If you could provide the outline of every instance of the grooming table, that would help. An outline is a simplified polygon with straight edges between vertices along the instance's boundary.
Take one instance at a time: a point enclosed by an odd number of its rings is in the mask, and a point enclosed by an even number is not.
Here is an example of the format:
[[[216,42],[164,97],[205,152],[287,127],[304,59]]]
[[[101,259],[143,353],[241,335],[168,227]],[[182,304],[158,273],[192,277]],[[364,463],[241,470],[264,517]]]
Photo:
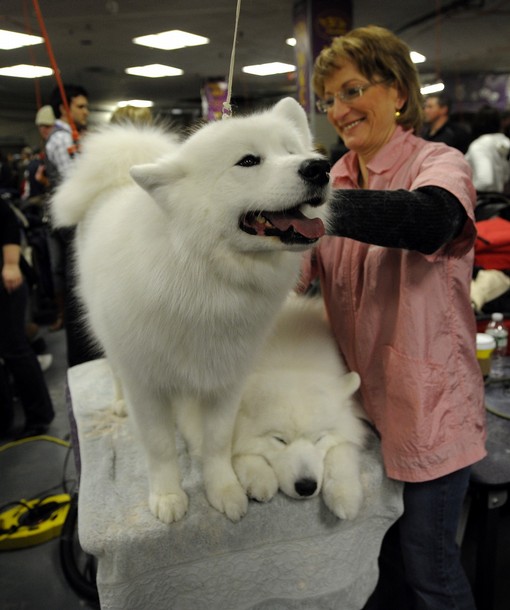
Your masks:
[[[365,499],[359,518],[350,522],[337,519],[325,506],[321,497],[297,502],[280,493],[268,504],[250,503],[247,515],[238,523],[233,523],[209,506],[203,493],[199,466],[192,462],[182,447],[180,459],[185,489],[191,498],[188,513],[180,522],[168,525],[159,522],[148,510],[148,488],[144,463],[130,427],[129,418],[115,416],[110,407],[113,397],[113,384],[107,360],[97,360],[71,368],[68,373],[69,394],[78,432],[81,474],[79,500],[79,537],[83,549],[98,558],[97,582],[102,609],[139,610],[287,610],[361,610],[378,579],[377,557],[384,534],[402,512],[401,485],[383,476],[378,440],[374,439],[363,456],[362,471]]]

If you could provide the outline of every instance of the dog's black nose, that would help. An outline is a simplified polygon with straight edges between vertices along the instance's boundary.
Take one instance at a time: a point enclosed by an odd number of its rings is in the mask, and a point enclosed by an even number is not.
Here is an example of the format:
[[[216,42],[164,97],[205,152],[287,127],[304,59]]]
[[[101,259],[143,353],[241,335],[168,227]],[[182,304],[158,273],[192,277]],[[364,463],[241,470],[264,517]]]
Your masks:
[[[308,479],[302,479],[298,480],[295,484],[295,489],[297,493],[301,496],[305,497],[312,496],[315,492],[317,488],[317,482],[314,480],[306,478]]]
[[[319,186],[322,186],[328,183],[329,179],[330,163],[324,159],[308,159],[303,161],[299,168],[298,172],[302,177],[305,180]]]

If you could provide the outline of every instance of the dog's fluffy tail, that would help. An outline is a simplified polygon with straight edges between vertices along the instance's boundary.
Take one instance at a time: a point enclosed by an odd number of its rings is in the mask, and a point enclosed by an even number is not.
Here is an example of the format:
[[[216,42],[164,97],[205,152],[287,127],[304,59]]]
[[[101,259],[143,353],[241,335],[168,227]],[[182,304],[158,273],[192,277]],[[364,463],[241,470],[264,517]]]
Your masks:
[[[56,190],[51,201],[52,221],[55,227],[73,226],[79,223],[100,195],[114,188],[119,188],[133,182],[128,170],[134,165],[153,162],[160,157],[175,151],[179,145],[177,136],[157,127],[150,126],[125,125],[112,125],[85,136],[81,151],[74,161],[67,177]]]

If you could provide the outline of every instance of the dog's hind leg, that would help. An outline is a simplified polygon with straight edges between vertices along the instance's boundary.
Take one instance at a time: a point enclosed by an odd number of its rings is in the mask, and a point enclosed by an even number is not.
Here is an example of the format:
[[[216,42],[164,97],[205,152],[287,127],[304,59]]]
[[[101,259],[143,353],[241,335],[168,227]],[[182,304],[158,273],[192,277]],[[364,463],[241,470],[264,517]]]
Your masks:
[[[240,393],[236,388],[236,391],[226,394],[220,394],[202,402],[202,416],[204,428],[202,454],[203,452],[203,467],[204,485],[207,498],[211,505],[233,521],[238,521],[246,514],[248,507],[248,499],[233,470],[231,457],[233,433],[236,418],[239,407]]]
[[[181,488],[176,443],[175,416],[173,406],[170,401],[166,402],[156,392],[135,383],[127,383],[123,382],[123,388],[130,415],[132,414],[135,421],[135,427],[143,449],[147,464],[149,483],[149,506],[152,513],[159,519],[165,523],[170,523],[181,519],[187,511],[188,505],[188,497]]]

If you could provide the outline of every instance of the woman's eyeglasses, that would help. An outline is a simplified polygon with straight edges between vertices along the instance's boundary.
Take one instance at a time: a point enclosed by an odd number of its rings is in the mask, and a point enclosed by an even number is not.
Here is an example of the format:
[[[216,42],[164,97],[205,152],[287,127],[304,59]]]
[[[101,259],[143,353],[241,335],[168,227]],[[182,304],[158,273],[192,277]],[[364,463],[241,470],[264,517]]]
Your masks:
[[[374,85],[381,84],[379,81],[375,83],[368,83],[363,85],[346,87],[337,92],[332,96],[316,101],[316,106],[319,112],[326,113],[334,106],[335,99],[348,104],[352,102],[363,95],[367,89]]]

